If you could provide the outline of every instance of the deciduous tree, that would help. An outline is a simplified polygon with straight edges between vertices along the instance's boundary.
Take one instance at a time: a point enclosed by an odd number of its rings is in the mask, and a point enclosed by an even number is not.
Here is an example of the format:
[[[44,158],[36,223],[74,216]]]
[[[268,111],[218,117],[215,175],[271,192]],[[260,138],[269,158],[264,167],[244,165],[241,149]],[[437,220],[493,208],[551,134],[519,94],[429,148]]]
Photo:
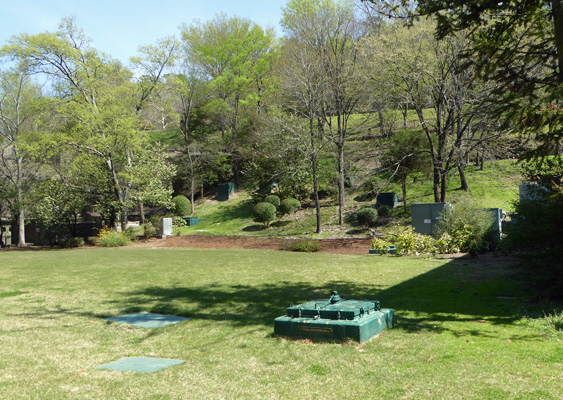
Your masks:
[[[2,183],[3,195],[10,204],[13,213],[17,216],[18,234],[18,246],[25,246],[25,226],[27,206],[26,198],[37,176],[37,165],[31,156],[34,138],[42,128],[40,117],[46,104],[42,96],[40,87],[32,82],[29,75],[25,71],[19,70],[0,71],[0,179]]]

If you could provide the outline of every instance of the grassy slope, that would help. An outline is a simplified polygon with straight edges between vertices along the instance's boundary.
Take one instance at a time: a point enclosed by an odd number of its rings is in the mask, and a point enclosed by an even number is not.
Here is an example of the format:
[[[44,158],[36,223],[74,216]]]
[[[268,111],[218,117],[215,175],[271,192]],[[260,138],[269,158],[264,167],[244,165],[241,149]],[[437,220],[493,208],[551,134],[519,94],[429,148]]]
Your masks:
[[[276,222],[268,229],[263,229],[261,225],[253,220],[252,209],[253,204],[243,191],[226,202],[208,201],[196,205],[195,215],[201,219],[200,224],[182,229],[183,234],[247,235],[254,236],[305,236],[315,231],[316,217],[312,208],[308,208],[298,213],[295,217],[287,216]],[[498,207],[508,211],[513,210],[513,202],[518,196],[518,186],[523,180],[514,161],[503,160],[487,164],[485,171],[479,171],[473,166],[467,167],[467,178],[474,197],[485,207]],[[345,225],[341,228],[337,224],[338,220],[337,207],[328,205],[322,208],[323,233],[319,237],[366,235],[370,232],[356,226]],[[408,204],[416,203],[433,202],[431,179],[420,175],[412,178],[408,186]],[[459,183],[458,176],[452,175],[448,198],[453,200],[463,193],[455,189]],[[354,202],[352,193],[348,200],[349,211],[371,203]],[[410,224],[410,217],[401,215],[403,204],[399,204],[395,211],[403,223]],[[394,225],[377,227],[376,231],[385,232],[398,228]],[[386,190],[401,193],[400,185],[392,184]]]
[[[499,299],[495,295],[517,296],[523,292],[507,277],[508,268],[490,263],[480,267],[470,262],[412,258],[208,250],[122,248],[0,253],[0,345],[2,352],[0,375],[0,398],[87,398],[316,399],[337,398],[422,399],[559,399],[563,390],[563,352],[560,345],[562,334],[545,334],[520,321],[518,314],[527,305],[523,299]],[[285,306],[314,298],[325,298],[332,289],[361,298],[374,298],[396,310],[397,326],[382,337],[359,346],[352,344],[311,344],[272,337],[274,318],[284,313]],[[96,370],[99,365],[128,356],[164,357],[186,360],[184,364],[152,374],[126,373]],[[149,330],[108,323],[102,318],[137,311],[153,311],[193,317],[191,321],[170,327]]]

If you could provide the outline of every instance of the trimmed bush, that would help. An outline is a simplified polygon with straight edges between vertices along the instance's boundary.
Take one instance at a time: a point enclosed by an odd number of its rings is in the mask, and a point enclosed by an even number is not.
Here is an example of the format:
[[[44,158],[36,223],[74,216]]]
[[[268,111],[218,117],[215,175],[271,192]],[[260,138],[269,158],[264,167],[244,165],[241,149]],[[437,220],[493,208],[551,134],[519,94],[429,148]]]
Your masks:
[[[288,250],[298,252],[318,252],[320,249],[320,244],[318,240],[312,239],[302,239],[304,240],[300,240],[293,243],[288,246]]]
[[[268,202],[263,202],[258,204],[254,208],[254,213],[257,221],[263,223],[267,227],[269,226],[270,222],[274,220],[276,215],[276,207],[272,204]]]
[[[188,198],[182,195],[177,195],[179,196],[175,196],[172,200],[173,204],[173,208],[172,210],[175,216],[182,217],[190,214],[191,212],[191,204]]]
[[[264,202],[269,203],[273,205],[277,208],[280,207],[281,202],[279,197],[275,195],[268,195],[264,200]]]
[[[378,213],[376,209],[372,208],[364,208],[359,210],[356,214],[358,223],[364,226],[368,227],[373,226],[376,224],[378,217]]]
[[[288,198],[281,201],[279,208],[280,212],[282,215],[293,214],[298,210],[300,209],[301,205],[301,203],[296,199],[292,198]]]
[[[383,206],[382,206],[377,209],[378,215],[378,216],[383,217],[387,217],[391,216],[392,212],[392,208],[389,206],[385,205]]]

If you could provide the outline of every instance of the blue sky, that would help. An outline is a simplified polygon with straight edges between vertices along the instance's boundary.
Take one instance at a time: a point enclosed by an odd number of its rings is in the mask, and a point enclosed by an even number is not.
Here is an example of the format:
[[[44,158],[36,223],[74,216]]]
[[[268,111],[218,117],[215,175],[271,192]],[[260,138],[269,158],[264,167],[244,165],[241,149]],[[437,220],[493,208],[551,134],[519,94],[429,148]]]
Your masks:
[[[179,26],[183,23],[190,23],[195,19],[206,21],[223,12],[229,16],[236,16],[248,18],[263,27],[270,26],[274,27],[280,36],[279,22],[281,15],[281,8],[288,0],[138,0],[0,0],[0,12],[2,19],[0,26],[0,45],[4,44],[12,35],[22,33],[34,34],[49,31],[55,31],[62,18],[74,16],[77,24],[92,40],[95,48],[127,63],[130,57],[135,55],[139,46],[153,44],[157,39],[171,35],[179,36]]]

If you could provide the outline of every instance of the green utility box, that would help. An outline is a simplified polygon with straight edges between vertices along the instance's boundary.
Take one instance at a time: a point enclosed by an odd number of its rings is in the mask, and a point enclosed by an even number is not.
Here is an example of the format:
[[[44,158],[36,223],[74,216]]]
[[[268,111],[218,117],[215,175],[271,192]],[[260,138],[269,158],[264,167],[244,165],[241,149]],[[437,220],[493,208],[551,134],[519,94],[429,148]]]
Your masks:
[[[380,309],[380,302],[372,300],[342,300],[335,290],[329,299],[313,300],[299,305],[287,307],[287,315],[279,317],[274,320],[274,331],[276,335],[315,340],[334,340],[339,341],[351,339],[361,342],[367,341],[387,328],[393,328],[393,309]]]
[[[501,242],[502,228],[503,210],[499,208],[487,208],[486,210],[490,213],[493,219],[491,227],[487,239],[491,242],[493,249]]]
[[[386,251],[387,253],[391,254],[395,254],[396,252],[396,245],[389,245]],[[382,252],[378,249],[369,249],[369,254],[379,254]]]
[[[199,223],[200,221],[200,219],[196,217],[183,217],[185,218],[181,218],[186,222],[187,226],[193,226]]]
[[[218,201],[225,201],[229,200],[229,196],[236,191],[236,186],[234,183],[230,182],[228,183],[223,183],[218,185]]]
[[[388,206],[392,208],[394,208],[398,202],[398,197],[396,193],[392,192],[387,192],[389,193],[379,193],[376,198],[376,204],[378,207],[381,206]]]
[[[446,210],[451,209],[451,205],[448,203],[426,203],[422,204],[411,204],[412,226],[417,233],[428,235],[432,235],[437,233],[438,226],[442,217],[442,213]]]

